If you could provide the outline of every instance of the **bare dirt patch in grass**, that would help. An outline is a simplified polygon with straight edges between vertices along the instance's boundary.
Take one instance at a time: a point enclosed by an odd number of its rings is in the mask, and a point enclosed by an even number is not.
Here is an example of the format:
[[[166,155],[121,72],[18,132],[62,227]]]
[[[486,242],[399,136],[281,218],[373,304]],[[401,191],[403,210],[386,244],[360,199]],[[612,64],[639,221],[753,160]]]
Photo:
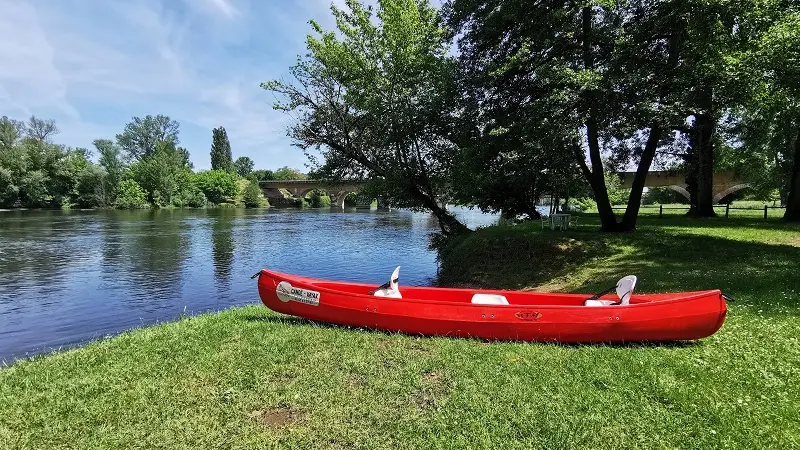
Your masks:
[[[435,408],[440,405],[443,400],[450,394],[451,388],[451,383],[445,373],[435,370],[424,373],[421,378],[421,386],[416,391],[414,395],[414,403],[418,409],[423,410]]]
[[[249,415],[261,425],[273,429],[280,429],[298,422],[303,418],[303,413],[296,409],[288,407],[281,407],[268,410],[255,410]]]

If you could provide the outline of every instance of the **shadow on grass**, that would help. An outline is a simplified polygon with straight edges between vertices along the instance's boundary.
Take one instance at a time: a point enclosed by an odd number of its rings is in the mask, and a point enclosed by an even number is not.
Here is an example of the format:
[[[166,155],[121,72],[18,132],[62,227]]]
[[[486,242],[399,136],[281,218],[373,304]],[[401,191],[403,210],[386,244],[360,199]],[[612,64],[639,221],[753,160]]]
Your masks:
[[[567,348],[607,347],[616,348],[658,347],[665,348],[690,348],[701,345],[700,341],[659,341],[637,342],[595,343],[570,343],[548,342],[531,342],[519,340],[496,340],[462,337],[434,336],[388,331],[374,328],[339,325],[331,323],[318,321],[292,316],[270,316],[248,315],[243,318],[249,322],[261,322],[279,324],[289,324],[293,326],[303,326],[328,329],[354,331],[385,336],[401,335],[424,339],[454,339],[487,343],[519,343],[537,345],[549,345]]]
[[[784,222],[779,218],[771,216],[766,220],[761,217],[754,216],[725,218],[724,215],[713,218],[689,218],[679,215],[666,215],[662,217],[650,215],[640,215],[637,221],[638,228],[669,226],[699,228],[737,228],[754,229],[800,231],[800,223],[790,223]],[[594,231],[599,230],[600,224],[599,215],[589,213],[578,213],[580,226],[587,231]]]
[[[800,248],[789,245],[780,245],[755,242],[736,241],[712,236],[660,233],[643,233],[630,240],[633,250],[614,260],[620,269],[635,272],[639,277],[638,289],[648,292],[659,292],[719,289],[737,300],[736,304],[755,306],[770,310],[796,314],[800,312],[800,276],[797,271],[800,260]],[[597,287],[614,280],[606,279],[593,285]]]
[[[436,283],[442,286],[480,288],[525,289],[551,280],[564,275],[573,268],[592,260],[610,257],[616,253],[606,240],[598,239],[585,239],[582,235],[592,234],[576,230],[557,234],[533,232],[522,227],[498,227],[469,235],[451,243],[438,254],[442,266]]]
[[[738,227],[733,229],[736,233],[754,233],[753,240],[734,240],[723,237],[683,232],[648,226],[634,233],[600,233],[582,229],[565,232],[541,232],[520,227],[500,227],[481,233],[475,233],[450,245],[441,258],[439,285],[480,288],[521,289],[547,283],[545,290],[570,290],[587,293],[605,289],[623,276],[634,273],[638,277],[637,292],[674,292],[718,289],[737,300],[736,305],[757,307],[767,313],[799,315],[800,311],[800,277],[798,270],[800,248],[792,245],[758,242],[758,231]],[[688,226],[685,219],[674,224],[680,226]],[[560,285],[554,279],[564,280]]]

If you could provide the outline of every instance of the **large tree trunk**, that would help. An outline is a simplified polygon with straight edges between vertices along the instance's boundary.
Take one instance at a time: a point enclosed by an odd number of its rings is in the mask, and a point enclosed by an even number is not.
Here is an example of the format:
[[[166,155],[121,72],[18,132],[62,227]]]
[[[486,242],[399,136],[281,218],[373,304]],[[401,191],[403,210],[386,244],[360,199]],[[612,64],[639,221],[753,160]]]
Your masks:
[[[693,173],[696,184],[695,188],[692,192],[692,204],[688,215],[695,217],[716,217],[713,206],[713,188],[714,154],[713,140],[715,129],[715,120],[713,114],[713,100],[711,88],[703,88],[700,93],[700,112],[696,113],[691,138],[693,143],[694,161]]]
[[[785,213],[783,219],[787,221],[800,221],[800,132],[794,137],[794,144],[793,167],[791,179],[789,186],[789,191]]]
[[[647,175],[651,166],[657,148],[663,132],[660,126],[655,125],[651,128],[650,133],[639,163],[632,185],[627,207],[620,226],[620,231],[635,231],[641,203],[642,195],[646,180]]]
[[[589,184],[593,192],[601,222],[601,230],[610,232],[619,231],[619,227],[609,199],[599,148],[598,138],[596,128],[592,120],[588,120],[587,129],[590,159],[592,167],[590,170],[586,163],[583,153],[580,147],[576,148],[576,157],[582,172]]]
[[[595,97],[594,93],[588,92],[587,97],[589,108],[589,116],[586,122],[586,127],[591,170],[587,166],[582,151],[577,150],[577,156],[582,172],[592,188],[600,217],[602,231],[619,231],[619,226],[609,200],[599,146],[598,127],[596,119]],[[592,28],[592,6],[585,6],[582,11],[582,46],[585,70],[594,70],[594,62],[591,48]]]
[[[698,118],[700,125],[700,146],[698,154],[697,202],[698,213],[700,217],[716,217],[713,206],[713,184],[714,156],[713,137],[715,126],[713,117],[707,114],[700,114]]]
[[[410,190],[411,196],[420,201],[426,208],[430,210],[437,219],[443,235],[448,236],[452,236],[464,233],[470,232],[471,230],[445,209],[438,204],[435,198],[423,191],[418,186],[413,186]]]

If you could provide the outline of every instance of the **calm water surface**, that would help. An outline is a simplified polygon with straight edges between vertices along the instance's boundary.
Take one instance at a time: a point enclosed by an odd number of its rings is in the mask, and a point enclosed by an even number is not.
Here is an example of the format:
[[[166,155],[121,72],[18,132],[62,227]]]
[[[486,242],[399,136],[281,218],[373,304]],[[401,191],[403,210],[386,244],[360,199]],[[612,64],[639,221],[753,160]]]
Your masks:
[[[428,285],[434,282],[437,268],[434,253],[427,250],[427,235],[438,228],[435,219],[427,214],[393,210],[267,210],[217,209],[209,210],[137,211],[0,211],[0,360],[7,361],[74,345],[131,328],[174,319],[186,314],[220,310],[232,306],[259,303],[255,280],[248,278],[262,267],[315,277],[383,284],[397,265],[401,267],[401,285]],[[471,227],[495,223],[498,217],[456,208],[456,213]]]

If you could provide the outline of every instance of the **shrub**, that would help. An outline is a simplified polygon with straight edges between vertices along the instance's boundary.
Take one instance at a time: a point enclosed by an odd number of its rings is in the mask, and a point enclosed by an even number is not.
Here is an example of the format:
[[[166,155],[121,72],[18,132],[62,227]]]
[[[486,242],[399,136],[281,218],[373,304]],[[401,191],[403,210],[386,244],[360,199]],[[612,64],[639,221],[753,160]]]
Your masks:
[[[352,192],[347,194],[344,200],[344,204],[347,206],[354,206],[356,205],[358,200],[358,196],[356,193]]]
[[[654,187],[648,188],[648,192],[644,196],[642,203],[646,205],[655,204],[669,204],[674,203],[687,204],[688,200],[682,195],[666,187]]]
[[[120,180],[117,190],[118,194],[114,206],[123,209],[135,209],[146,208],[149,206],[146,199],[146,195],[144,191],[137,182],[131,179]]]
[[[238,193],[237,175],[223,170],[211,170],[197,173],[192,176],[192,182],[205,196],[210,201],[214,203],[221,203],[229,199],[233,199]]]
[[[306,198],[301,197],[298,197],[294,198],[295,207],[303,209],[303,208],[307,208],[309,207],[309,203]]]
[[[328,195],[324,195],[320,192],[315,190],[311,194],[309,200],[312,208],[319,208],[330,207],[331,203],[331,199]]]
[[[251,181],[247,185],[244,190],[243,197],[243,201],[246,207],[250,208],[254,208],[263,206],[265,202],[261,190],[258,185],[257,181]]]
[[[589,198],[580,198],[576,199],[569,199],[569,205],[573,205],[578,206],[579,210],[583,212],[596,209],[596,203],[593,199]]]
[[[194,185],[190,184],[184,192],[182,192],[180,197],[183,204],[175,206],[182,206],[196,208],[201,208],[205,207],[207,203],[207,199],[204,193],[198,188]]]
[[[622,182],[619,176],[613,173],[607,173],[605,177],[609,199],[612,206],[619,205],[626,205],[631,191],[622,187]]]

